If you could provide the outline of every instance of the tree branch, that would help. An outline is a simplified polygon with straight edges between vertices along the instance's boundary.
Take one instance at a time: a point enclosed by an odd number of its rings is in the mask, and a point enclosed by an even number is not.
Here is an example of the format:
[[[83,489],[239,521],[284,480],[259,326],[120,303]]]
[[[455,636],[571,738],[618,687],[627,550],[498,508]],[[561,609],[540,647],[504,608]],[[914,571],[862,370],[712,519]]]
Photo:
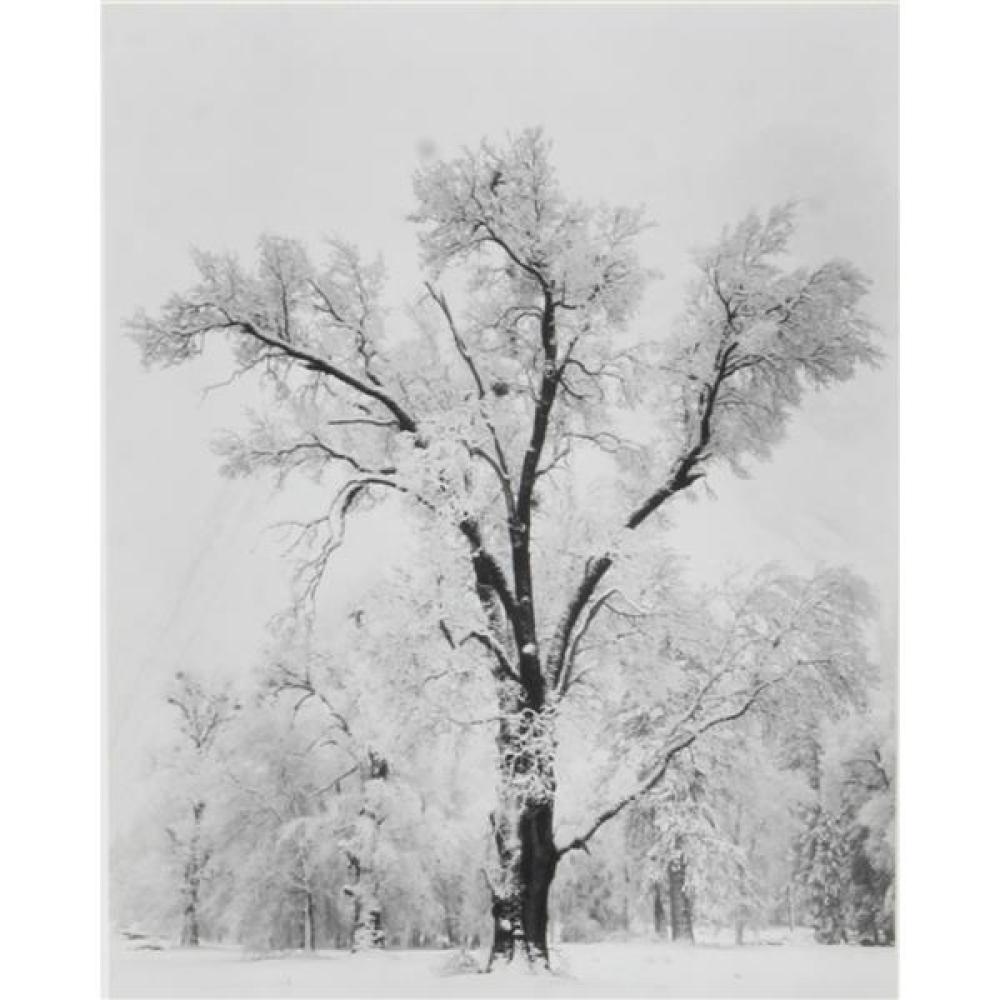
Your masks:
[[[678,461],[667,483],[648,497],[627,519],[626,526],[629,530],[635,530],[656,510],[665,502],[704,476],[698,467],[705,457],[711,439],[712,419],[721,386],[726,376],[728,363],[737,345],[735,341],[724,342],[717,351],[715,363],[715,377],[702,393],[702,407],[698,427],[698,435],[694,443]],[[601,579],[611,567],[613,558],[607,553],[595,560],[587,560],[583,579],[566,612],[557,650],[560,665],[552,664],[553,669],[560,669],[571,631]]]
[[[472,357],[464,341],[458,331],[452,314],[444,294],[436,290],[428,280],[424,283],[429,295],[436,304],[442,313],[452,336],[453,341],[458,352],[468,369],[476,386],[479,398],[483,399],[486,393],[484,384]]]
[[[477,588],[481,601],[488,602],[492,593],[500,603],[507,619],[514,632],[516,640],[520,646],[520,630],[514,597],[510,590],[505,574],[496,559],[485,549],[480,527],[473,518],[467,517],[460,522],[459,529],[468,541],[471,551],[471,556]]]
[[[366,383],[329,361],[280,339],[269,336],[254,323],[247,320],[233,318],[222,306],[211,304],[227,321],[222,324],[213,324],[209,327],[237,329],[291,360],[297,361],[308,370],[327,375],[363,395],[379,402],[392,414],[400,431],[416,434],[418,429],[415,419],[391,396],[376,385]]]
[[[475,631],[471,631],[458,643],[459,647],[471,640],[475,641],[492,653],[497,663],[497,670],[493,672],[503,679],[521,683],[521,679],[516,672],[497,640],[486,633]]]
[[[568,649],[572,633],[580,616],[592,597],[600,581],[613,564],[610,555],[605,554],[597,559],[588,559],[585,566],[583,579],[572,597],[554,638],[546,670],[554,686],[558,686],[559,680],[563,673]]]
[[[559,669],[552,678],[552,687],[560,697],[566,692],[570,684],[580,644],[597,615],[612,597],[620,592],[613,587],[591,603],[583,622],[559,663]]]
[[[668,482],[652,494],[631,514],[626,523],[627,528],[634,530],[666,501],[704,476],[698,467],[705,457],[711,440],[712,420],[720,389],[726,377],[728,362],[737,345],[733,340],[718,352],[716,359],[714,380],[702,392],[702,404],[696,440],[676,464]]]
[[[618,815],[629,805],[649,793],[662,781],[672,762],[680,752],[691,746],[700,736],[716,727],[743,717],[753,706],[765,690],[780,681],[783,677],[764,682],[756,686],[741,707],[729,713],[713,718],[669,747],[661,761],[654,768],[650,775],[634,790],[600,813],[585,832],[557,850],[557,859],[574,850],[585,849],[590,840],[605,824]]]

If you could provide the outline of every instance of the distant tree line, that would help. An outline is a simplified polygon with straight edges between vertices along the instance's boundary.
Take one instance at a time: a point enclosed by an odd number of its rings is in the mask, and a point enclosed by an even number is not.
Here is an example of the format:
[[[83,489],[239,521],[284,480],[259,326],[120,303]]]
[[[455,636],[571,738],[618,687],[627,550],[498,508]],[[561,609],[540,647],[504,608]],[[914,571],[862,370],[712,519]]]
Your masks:
[[[481,827],[490,790],[468,785],[468,774],[490,755],[488,728],[478,719],[400,713],[408,694],[405,682],[394,697],[372,680],[363,656],[351,665],[285,633],[245,691],[178,673],[165,700],[176,734],[150,772],[150,809],[115,849],[113,872],[117,923],[191,947],[207,941],[234,942],[256,950],[393,947],[479,948],[491,941],[489,859],[492,848]],[[827,722],[807,714],[793,719],[777,701],[770,711],[744,720],[678,757],[669,777],[571,857],[551,903],[555,939],[580,942],[649,934],[680,941],[706,939],[745,943],[810,927],[819,942],[894,943],[894,729],[891,715],[866,705]],[[638,721],[626,713],[607,723],[607,754],[596,766],[598,787],[616,787],[617,756],[636,751]]]

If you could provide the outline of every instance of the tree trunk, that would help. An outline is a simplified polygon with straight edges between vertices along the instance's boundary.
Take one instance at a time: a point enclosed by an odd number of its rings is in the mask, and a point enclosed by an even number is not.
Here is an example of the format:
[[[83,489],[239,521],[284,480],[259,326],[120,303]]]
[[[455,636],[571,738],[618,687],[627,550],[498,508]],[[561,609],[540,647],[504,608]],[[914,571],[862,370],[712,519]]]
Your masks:
[[[735,915],[735,942],[738,947],[744,944],[746,926],[749,909],[747,901],[746,869],[740,864],[737,878],[738,900]]]
[[[316,951],[316,922],[315,903],[313,895],[309,890],[304,891],[303,914],[302,945],[303,950]]]
[[[675,941],[684,941],[694,943],[692,907],[686,884],[686,860],[683,853],[681,839],[677,838],[675,845],[675,854],[668,864],[668,884],[671,930],[671,938]]]
[[[520,949],[530,962],[539,961],[547,968],[549,964],[548,935],[549,894],[556,868],[557,859],[552,827],[552,803],[542,803],[526,807],[518,819],[517,846],[516,853],[505,849],[500,862],[506,861],[507,873],[500,886],[491,884],[494,936],[488,968],[500,957],[510,962]]]
[[[522,917],[526,950],[530,959],[540,958],[548,967],[549,957],[547,940],[549,892],[557,864],[556,850],[553,835],[553,807],[551,801],[528,807],[521,817],[520,824],[521,859],[521,884],[523,888]]]
[[[657,936],[662,936],[665,929],[666,916],[662,896],[661,883],[657,880],[653,885],[653,911],[654,931]]]
[[[628,866],[626,861],[623,871],[623,905],[622,910],[623,930],[627,935],[630,931],[631,916],[630,911],[630,882]]]
[[[355,876],[355,884],[344,887],[344,893],[350,897],[353,903],[352,914],[351,951],[385,947],[385,933],[383,927],[381,907],[369,873],[362,868],[355,855],[349,855],[349,865]]]
[[[181,945],[185,947],[198,947],[200,943],[200,934],[198,914],[199,896],[202,873],[208,858],[201,848],[201,823],[205,805],[199,801],[192,804],[193,826],[184,868],[184,895],[185,901],[181,939]]]
[[[344,887],[344,893],[353,900],[351,951],[385,947],[386,941],[374,862],[380,827],[384,817],[381,813],[377,791],[388,778],[389,772],[388,761],[377,752],[369,749],[367,765],[361,773],[362,787],[362,805],[358,818],[358,831],[355,841],[355,850],[347,852],[348,865],[353,877],[352,884]]]
[[[181,946],[186,947],[199,947],[199,928],[197,914],[197,902],[196,897],[188,900],[184,910],[184,918],[181,937]]]
[[[492,901],[494,933],[487,971],[499,957],[510,962],[519,951],[531,962],[540,961],[547,969],[549,965],[548,934],[548,913],[549,893],[558,860],[553,833],[554,777],[552,767],[553,746],[550,725],[542,716],[529,710],[503,720],[498,737],[501,764],[500,805],[491,816],[498,861],[495,877],[488,880]]]

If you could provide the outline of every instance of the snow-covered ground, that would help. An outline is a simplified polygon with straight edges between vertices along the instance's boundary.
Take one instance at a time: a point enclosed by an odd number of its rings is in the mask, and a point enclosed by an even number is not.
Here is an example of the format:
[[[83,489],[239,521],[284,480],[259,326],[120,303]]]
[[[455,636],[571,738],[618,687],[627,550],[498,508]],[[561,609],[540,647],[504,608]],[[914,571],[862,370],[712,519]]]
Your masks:
[[[113,997],[372,997],[549,997],[602,996],[827,998],[888,997],[896,996],[897,966],[895,949],[804,944],[729,946],[703,945],[689,947],[645,941],[641,942],[562,945],[554,955],[555,975],[504,968],[489,975],[454,972],[456,953],[436,951],[392,951],[364,956],[335,951],[256,958],[237,949],[207,947],[197,950],[133,950],[115,941],[110,953],[109,986]]]

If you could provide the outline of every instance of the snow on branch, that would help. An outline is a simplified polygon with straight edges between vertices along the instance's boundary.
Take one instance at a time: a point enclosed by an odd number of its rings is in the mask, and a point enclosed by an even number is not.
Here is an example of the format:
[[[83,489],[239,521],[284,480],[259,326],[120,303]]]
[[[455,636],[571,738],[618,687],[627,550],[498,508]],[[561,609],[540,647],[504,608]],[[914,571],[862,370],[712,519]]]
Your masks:
[[[337,281],[329,272],[318,272],[309,262],[302,247],[292,241],[263,238],[259,245],[258,276],[245,272],[233,257],[200,253],[194,256],[203,281],[186,294],[172,296],[158,318],[139,312],[128,325],[147,365],[173,366],[201,355],[207,336],[218,335],[230,339],[239,374],[252,369],[261,358],[325,376],[361,397],[377,402],[389,412],[398,431],[417,434],[417,421],[384,386],[383,380],[373,373],[371,366],[374,350],[366,323],[372,307],[362,286],[353,293],[362,300],[357,317],[349,323],[331,303]],[[305,317],[318,311],[330,319],[334,332],[347,328],[354,333],[354,340],[342,363],[322,347],[327,333]],[[355,373],[349,369],[352,364],[361,369]]]
[[[381,476],[363,476],[347,480],[335,494],[324,514],[307,521],[285,521],[275,527],[294,530],[294,537],[287,551],[291,552],[301,548],[312,550],[313,554],[302,560],[295,569],[293,579],[297,592],[297,602],[308,607],[312,606],[330,560],[345,540],[347,517],[360,498],[370,489],[380,487],[406,492],[394,480]]]
[[[748,696],[740,707],[728,713],[714,717],[669,745],[659,763],[654,766],[650,774],[634,790],[600,813],[584,833],[576,837],[557,851],[559,858],[574,850],[586,850],[588,842],[605,824],[618,815],[629,805],[655,789],[667,773],[670,766],[679,753],[694,744],[699,737],[717,727],[738,720],[747,714],[766,690],[776,684],[781,679],[772,679],[758,685]]]
[[[659,707],[639,702],[634,717],[635,725],[625,731],[631,744],[646,738],[660,747],[645,776],[632,791],[601,812],[584,834],[573,839],[560,853],[583,847],[600,828],[629,805],[653,790],[663,779],[675,757],[711,731],[741,719],[753,709],[763,707],[765,697],[783,699],[792,707],[803,697],[813,697],[830,715],[837,712],[839,703],[853,699],[870,672],[862,630],[873,609],[862,581],[843,571],[825,570],[806,580],[767,570],[759,574],[730,608],[727,626],[698,653],[696,642],[704,646],[706,640],[677,638],[678,643],[692,647],[685,657],[690,677],[703,676],[689,696],[686,707],[669,722]],[[610,591],[599,599],[604,604]]]

